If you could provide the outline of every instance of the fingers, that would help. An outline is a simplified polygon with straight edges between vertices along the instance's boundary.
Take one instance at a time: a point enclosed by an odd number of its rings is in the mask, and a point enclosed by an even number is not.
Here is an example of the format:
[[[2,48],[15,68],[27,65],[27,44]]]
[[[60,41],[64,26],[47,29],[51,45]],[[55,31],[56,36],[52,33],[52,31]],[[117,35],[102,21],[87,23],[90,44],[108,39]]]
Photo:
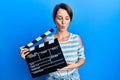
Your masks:
[[[21,56],[24,60],[25,58],[25,56],[30,53],[28,52],[27,51],[26,54],[23,54],[25,53],[21,54]]]
[[[20,48],[20,53],[21,57],[25,59],[25,57],[29,52],[28,48],[26,48],[23,46],[21,47]]]
[[[29,51],[28,48],[24,48],[24,46],[23,46],[21,47],[20,48],[20,52],[21,54],[25,53]]]
[[[65,67],[57,69],[59,71],[68,70],[68,66]]]
[[[67,70],[69,69],[69,65],[66,66],[62,68],[57,69],[58,71]]]
[[[59,71],[67,70],[71,69],[76,68],[76,66],[75,68],[76,64],[72,62],[66,62],[67,64],[68,65],[62,68],[56,69]]]

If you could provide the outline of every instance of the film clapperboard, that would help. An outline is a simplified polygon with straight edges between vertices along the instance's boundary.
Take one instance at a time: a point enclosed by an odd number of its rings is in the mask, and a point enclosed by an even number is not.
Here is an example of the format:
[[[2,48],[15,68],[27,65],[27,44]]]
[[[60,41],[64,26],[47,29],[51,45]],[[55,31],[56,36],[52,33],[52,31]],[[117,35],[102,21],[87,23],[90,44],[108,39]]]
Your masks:
[[[61,68],[66,66],[67,65],[61,49],[61,48],[57,39],[52,40],[41,44],[33,47],[30,47],[48,35],[55,30],[51,29],[49,30],[34,40],[25,46],[27,48],[29,48],[30,53],[25,56],[26,61],[32,77],[34,78],[42,75],[47,74],[52,72],[57,71],[58,68]]]

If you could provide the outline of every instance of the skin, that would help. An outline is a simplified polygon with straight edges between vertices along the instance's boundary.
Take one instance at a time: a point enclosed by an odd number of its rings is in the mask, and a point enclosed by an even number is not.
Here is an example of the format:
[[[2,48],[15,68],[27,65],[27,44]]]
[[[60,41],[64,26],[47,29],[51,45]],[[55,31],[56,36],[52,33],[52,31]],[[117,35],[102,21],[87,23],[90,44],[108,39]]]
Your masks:
[[[23,59],[25,59],[25,57],[28,53],[29,55],[29,51],[28,48],[23,48],[26,46],[21,46],[20,49],[20,54]]]
[[[60,41],[58,42],[63,42],[68,40],[70,36],[70,34],[67,30],[68,27],[70,22],[70,17],[67,12],[66,10],[60,8],[57,12],[57,14],[55,18],[55,22],[57,27],[57,31],[54,36],[56,38]],[[67,70],[79,67],[80,66],[83,64],[84,64],[84,59],[80,58],[82,59],[78,60],[79,61],[75,63],[71,62],[66,61],[68,62],[66,63],[69,64],[65,67],[58,69],[57,68],[58,71]],[[21,48],[20,46],[20,51],[21,57],[25,59],[25,57],[28,53],[29,55],[29,51],[28,48],[24,48],[24,46],[22,46]],[[80,45],[82,45],[82,42],[79,36],[78,40]],[[47,41],[46,39],[45,41]],[[27,54],[24,54],[25,53]]]
[[[68,27],[70,22],[70,17],[67,12],[67,11],[63,9],[59,9],[56,16],[55,21],[57,27],[57,31],[54,36],[56,38],[61,42],[67,41],[69,39],[70,35],[70,34],[67,30]],[[67,60],[67,64],[69,64],[65,67],[58,69],[57,70],[59,71],[71,69],[76,68],[82,65],[83,63],[84,65],[84,59],[80,59],[77,63],[69,62]],[[79,36],[78,40],[80,45],[82,45],[82,42]]]

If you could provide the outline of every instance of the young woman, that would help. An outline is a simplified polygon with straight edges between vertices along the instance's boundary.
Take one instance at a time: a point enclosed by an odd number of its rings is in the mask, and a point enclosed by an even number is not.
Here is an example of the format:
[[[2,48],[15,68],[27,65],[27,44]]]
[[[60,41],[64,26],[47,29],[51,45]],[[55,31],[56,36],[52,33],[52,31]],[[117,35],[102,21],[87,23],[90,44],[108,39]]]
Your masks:
[[[67,4],[62,3],[57,5],[56,5],[53,12],[53,19],[56,25],[57,30],[55,34],[51,36],[46,38],[45,41],[48,41],[52,39],[57,38],[61,47],[63,54],[68,65],[65,67],[59,69],[58,68],[56,72],[49,73],[46,78],[46,80],[80,80],[79,74],[78,71],[78,67],[82,65],[83,64],[84,64],[85,55],[84,54],[84,49],[82,45],[82,42],[80,38],[77,34],[74,34],[70,32],[67,30],[69,25],[72,20],[73,13],[71,9]],[[29,50],[23,46],[20,49],[21,56],[24,58],[25,58],[24,52],[25,53],[27,52],[28,55],[29,51]]]

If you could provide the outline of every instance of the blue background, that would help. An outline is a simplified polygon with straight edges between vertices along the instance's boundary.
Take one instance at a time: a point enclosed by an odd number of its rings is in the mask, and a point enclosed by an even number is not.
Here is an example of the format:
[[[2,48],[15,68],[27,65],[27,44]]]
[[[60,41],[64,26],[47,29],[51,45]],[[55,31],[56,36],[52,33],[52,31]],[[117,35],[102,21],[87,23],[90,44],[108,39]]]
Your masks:
[[[120,59],[119,61],[120,53],[120,21],[120,0],[13,0],[15,1],[9,0],[1,0],[0,3],[0,80],[44,80],[44,76],[33,78],[31,76],[26,63],[20,56],[19,49],[20,46],[25,45],[49,29],[55,26],[55,25],[52,19],[52,12],[55,5],[62,2],[66,3],[71,6],[72,9],[74,13],[73,19],[70,25],[68,30],[71,32],[76,33],[80,35],[85,48],[85,52],[86,58],[85,63],[83,66],[79,67],[79,71],[81,78],[81,80],[120,80]]]

